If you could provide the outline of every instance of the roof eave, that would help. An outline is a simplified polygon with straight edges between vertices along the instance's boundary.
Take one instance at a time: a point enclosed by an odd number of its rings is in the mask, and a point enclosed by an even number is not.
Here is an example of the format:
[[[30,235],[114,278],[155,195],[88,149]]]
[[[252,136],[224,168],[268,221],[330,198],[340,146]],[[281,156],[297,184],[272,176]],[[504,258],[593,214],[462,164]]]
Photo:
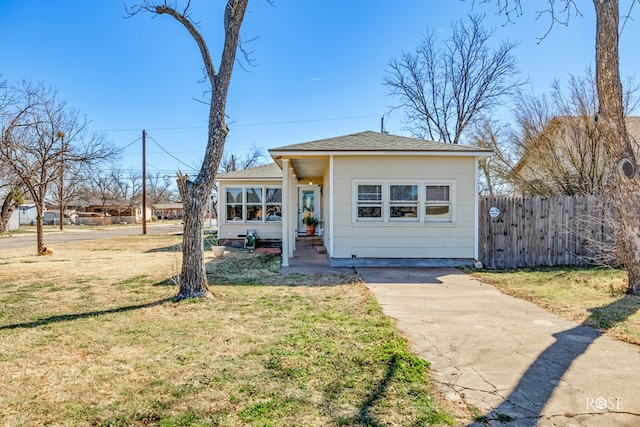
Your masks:
[[[366,151],[347,150],[343,151],[339,150],[286,150],[282,151],[274,150],[269,150],[272,158],[277,159],[285,157],[316,157],[337,155],[350,156],[440,156],[480,157],[487,157],[492,155],[494,151],[459,151],[437,150],[425,150],[407,151],[403,150],[385,151],[376,150]]]
[[[244,180],[248,180],[271,181],[281,181],[283,177],[265,177],[245,176],[237,176],[239,177],[221,178],[217,178],[217,181],[229,181]]]

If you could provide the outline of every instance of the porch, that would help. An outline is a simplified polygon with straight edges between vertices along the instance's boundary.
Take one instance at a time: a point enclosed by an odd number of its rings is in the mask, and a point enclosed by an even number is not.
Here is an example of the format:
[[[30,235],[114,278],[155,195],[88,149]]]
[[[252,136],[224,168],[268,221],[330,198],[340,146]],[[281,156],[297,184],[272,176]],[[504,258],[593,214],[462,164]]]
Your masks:
[[[324,247],[322,236],[300,236],[296,238],[296,248],[293,252],[293,257],[289,257],[289,265],[281,268],[281,274],[312,274],[335,273],[342,273],[351,274],[355,272],[352,267],[346,267],[334,268],[330,267],[328,256]]]

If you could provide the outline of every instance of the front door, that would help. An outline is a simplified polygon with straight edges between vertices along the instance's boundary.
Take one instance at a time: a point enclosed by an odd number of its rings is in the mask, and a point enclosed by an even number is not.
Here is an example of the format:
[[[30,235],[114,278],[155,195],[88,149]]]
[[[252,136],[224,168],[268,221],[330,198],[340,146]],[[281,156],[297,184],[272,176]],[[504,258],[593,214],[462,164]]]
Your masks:
[[[299,234],[306,234],[306,227],[302,221],[305,216],[314,216],[320,221],[320,207],[319,186],[300,186],[299,189],[298,214],[298,230]]]

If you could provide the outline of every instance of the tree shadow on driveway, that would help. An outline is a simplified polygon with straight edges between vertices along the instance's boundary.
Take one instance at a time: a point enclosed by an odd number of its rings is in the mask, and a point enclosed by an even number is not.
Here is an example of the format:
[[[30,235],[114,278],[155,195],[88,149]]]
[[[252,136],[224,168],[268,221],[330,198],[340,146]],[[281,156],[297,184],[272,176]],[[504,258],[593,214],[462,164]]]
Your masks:
[[[494,425],[492,422],[499,422],[495,425],[530,426],[537,425],[538,420],[545,417],[542,412],[559,384],[571,366],[604,332],[637,312],[636,305],[627,303],[630,296],[625,296],[606,306],[590,309],[591,315],[581,324],[573,328],[553,334],[556,341],[542,352],[530,366],[512,391],[500,405],[484,416],[476,417],[477,422],[469,425]],[[632,416],[637,416],[636,423],[640,423],[640,414],[625,412],[616,406],[615,398],[608,396],[599,396],[585,394],[574,397],[583,400],[584,412],[579,414],[573,413],[566,409],[563,413],[553,416],[572,418],[581,415],[596,416],[614,412],[618,412]],[[609,315],[606,322],[597,322],[603,331],[590,327],[604,313],[616,313],[613,317]],[[580,376],[588,377],[593,372],[583,372]],[[612,360],[612,371],[615,361]],[[578,422],[574,425],[582,425]]]

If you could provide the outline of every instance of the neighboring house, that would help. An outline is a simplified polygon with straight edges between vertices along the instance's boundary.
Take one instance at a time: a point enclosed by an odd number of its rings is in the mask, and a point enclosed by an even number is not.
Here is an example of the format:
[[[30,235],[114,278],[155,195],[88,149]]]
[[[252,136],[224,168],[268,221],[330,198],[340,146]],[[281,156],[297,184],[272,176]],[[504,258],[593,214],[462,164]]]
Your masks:
[[[609,173],[606,155],[596,123],[592,117],[582,116],[558,116],[549,121],[543,131],[532,136],[522,157],[507,177],[513,185],[515,195],[550,195],[561,194],[570,195],[599,193],[607,182]],[[632,144],[637,149],[640,138],[640,117],[630,116],[625,119],[627,131],[630,136]]]
[[[158,203],[152,205],[153,209],[153,214],[159,219],[183,219],[183,203]]]
[[[66,205],[74,207],[78,215],[77,222],[80,224],[90,224],[99,223],[103,225],[122,223],[134,223],[141,222],[143,209],[141,204],[113,203],[104,204],[97,200],[90,200],[88,201],[80,200],[70,201]],[[151,221],[153,211],[150,206],[146,206],[146,215],[147,221]],[[106,218],[100,222],[96,220],[96,218],[100,217]],[[92,218],[89,222],[85,218]]]
[[[25,203],[19,206],[19,207],[16,211],[18,212],[19,224],[24,225],[35,225],[37,217],[37,211],[35,203]]]
[[[46,210],[43,214],[43,225],[60,225],[60,210]],[[78,216],[74,210],[65,210],[63,216],[63,224],[66,225],[76,224],[76,220],[77,216]]]
[[[260,239],[281,239],[283,265],[287,266],[296,246],[296,237],[304,235],[303,216],[313,215],[321,221],[316,233],[322,239],[332,266],[377,266],[400,265],[431,266],[455,266],[473,263],[478,257],[478,158],[492,155],[487,149],[428,141],[367,131],[360,133],[271,149],[270,153],[275,163],[251,169],[226,173],[218,176],[220,200],[219,238],[230,239],[245,236],[249,230],[255,230]]]

